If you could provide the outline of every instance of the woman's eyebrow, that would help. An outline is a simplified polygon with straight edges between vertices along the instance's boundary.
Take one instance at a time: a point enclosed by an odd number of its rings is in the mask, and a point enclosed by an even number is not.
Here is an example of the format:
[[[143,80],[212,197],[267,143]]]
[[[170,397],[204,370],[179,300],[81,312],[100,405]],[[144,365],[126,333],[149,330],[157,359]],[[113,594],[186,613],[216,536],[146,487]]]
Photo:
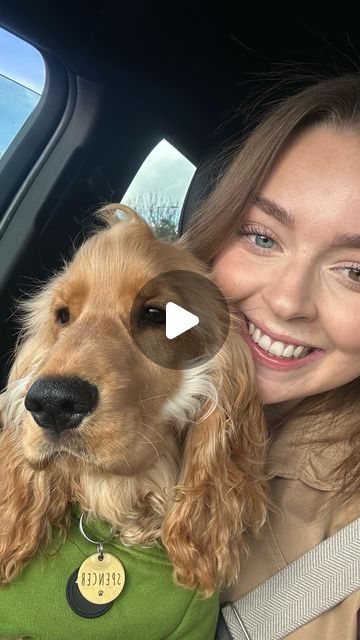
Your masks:
[[[332,241],[332,246],[336,247],[340,247],[344,246],[345,247],[356,248],[360,249],[360,234],[354,233],[347,234],[340,234],[336,235],[333,242]]]
[[[282,207],[274,201],[263,196],[257,196],[254,202],[254,205],[260,208],[265,213],[273,217],[281,223],[292,228],[293,228],[295,224],[295,220],[293,216]]]
[[[271,216],[281,223],[292,228],[295,226],[295,220],[293,216],[282,207],[274,201],[263,196],[258,196],[254,201],[254,205],[260,208],[265,213]],[[335,235],[331,244],[332,247],[341,247],[360,248],[360,234],[356,233],[347,233]]]

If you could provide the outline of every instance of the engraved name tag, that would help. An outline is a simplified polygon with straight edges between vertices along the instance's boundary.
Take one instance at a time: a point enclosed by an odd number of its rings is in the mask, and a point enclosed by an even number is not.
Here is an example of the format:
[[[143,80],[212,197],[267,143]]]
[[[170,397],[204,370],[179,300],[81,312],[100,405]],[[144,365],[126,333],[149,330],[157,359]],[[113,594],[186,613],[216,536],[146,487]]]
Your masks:
[[[94,554],[87,558],[81,565],[78,572],[77,581],[78,588],[82,595],[90,602],[97,604],[107,603],[112,601],[122,592],[125,582],[125,571],[123,566],[118,558],[109,553],[103,553],[103,560],[99,560],[98,554]]]

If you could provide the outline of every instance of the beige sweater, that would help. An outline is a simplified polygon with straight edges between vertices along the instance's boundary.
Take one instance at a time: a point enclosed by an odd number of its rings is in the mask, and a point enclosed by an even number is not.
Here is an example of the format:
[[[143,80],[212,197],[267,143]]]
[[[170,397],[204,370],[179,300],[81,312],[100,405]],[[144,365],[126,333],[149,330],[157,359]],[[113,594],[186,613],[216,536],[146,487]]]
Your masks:
[[[268,461],[268,468],[276,475],[271,482],[272,499],[278,509],[270,515],[257,540],[251,540],[250,554],[243,567],[237,584],[223,592],[220,597],[222,603],[236,600],[260,584],[269,577],[284,567],[350,522],[360,517],[360,495],[356,496],[350,504],[330,509],[326,503],[340,484],[332,478],[332,470],[348,450],[348,444],[345,439],[340,445],[333,444],[325,452],[319,453],[319,447],[307,441],[313,436],[310,429],[294,432],[294,426],[282,428],[270,446]],[[358,619],[360,607],[360,588],[339,604],[286,637],[290,640],[360,640],[360,621],[358,630]]]

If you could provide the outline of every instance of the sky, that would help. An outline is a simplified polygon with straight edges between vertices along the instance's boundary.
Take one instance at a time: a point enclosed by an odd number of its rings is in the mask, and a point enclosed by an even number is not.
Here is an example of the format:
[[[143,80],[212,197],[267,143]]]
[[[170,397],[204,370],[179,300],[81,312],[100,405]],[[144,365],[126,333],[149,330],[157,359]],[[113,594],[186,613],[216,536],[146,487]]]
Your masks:
[[[196,167],[163,138],[154,149],[147,157],[123,197],[124,202],[134,202],[139,195],[144,194],[144,195],[156,192],[173,204],[178,203],[180,211],[189,184],[195,171]]]
[[[39,101],[40,95],[30,90],[25,88],[21,85],[1,75],[0,76],[0,158],[9,146]]]
[[[0,27],[0,158],[6,150],[36,106],[42,93],[45,81],[45,64],[39,51],[28,43]],[[165,140],[161,140],[145,161],[132,182],[123,199],[127,201],[134,201],[137,197],[155,192],[159,194],[161,198],[168,198],[171,204],[177,203],[180,209],[193,174],[195,170],[195,166]]]
[[[28,43],[0,27],[0,74],[9,78],[40,94],[42,93],[45,81],[45,67],[43,59],[38,50]]]
[[[38,103],[45,83],[45,66],[41,54],[31,45],[0,27],[0,157],[2,156],[24,124]]]

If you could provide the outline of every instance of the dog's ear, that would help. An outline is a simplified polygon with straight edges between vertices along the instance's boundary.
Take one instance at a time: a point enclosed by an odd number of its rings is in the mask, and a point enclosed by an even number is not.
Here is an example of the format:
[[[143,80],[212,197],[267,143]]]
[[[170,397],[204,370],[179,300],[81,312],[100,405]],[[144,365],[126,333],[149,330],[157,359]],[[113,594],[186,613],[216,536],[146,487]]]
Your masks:
[[[228,586],[237,578],[242,560],[246,555],[247,547],[244,534],[248,530],[256,531],[262,526],[266,518],[268,498],[267,483],[264,472],[267,437],[265,420],[258,396],[253,363],[247,346],[237,333],[231,331],[227,341],[221,351],[221,382],[218,395],[218,402],[207,415],[188,427],[182,465],[173,500],[164,520],[163,531],[163,542],[174,565],[174,582],[189,588],[199,588],[205,597],[211,596],[217,589]]]
[[[51,344],[51,333],[48,320],[48,310],[53,282],[49,282],[40,293],[20,305],[24,314],[22,322],[22,334],[17,343],[14,362],[11,368],[6,389],[0,396],[1,427],[0,432],[0,584],[12,581],[21,571],[25,563],[40,549],[44,549],[51,536],[53,525],[65,531],[64,514],[67,507],[64,486],[54,482],[50,471],[32,470],[24,456],[22,446],[22,423],[24,411],[24,397],[35,370],[39,367]]]
[[[122,203],[110,203],[99,209],[96,214],[96,218],[108,227],[112,227],[120,223],[129,225],[136,226],[144,232],[146,232],[149,237],[154,238],[155,236],[149,224],[143,217],[130,207]]]
[[[59,490],[59,484],[55,482],[48,470],[40,471],[35,471],[29,467],[24,458],[21,448],[21,439],[18,433],[6,425],[4,419],[4,425],[0,435],[0,519],[1,523],[0,540],[0,584],[12,582],[21,572],[24,567],[39,549],[44,551],[52,537],[53,526],[55,526],[65,533],[69,527],[69,514],[66,513],[68,501],[64,487]]]
[[[57,277],[56,273],[46,284],[41,284],[37,292],[32,294],[30,298],[18,300],[17,318],[21,324],[21,330],[18,336],[14,350],[15,357],[9,373],[7,384],[7,392],[4,398],[8,409],[13,409],[23,397],[23,390],[26,385],[27,381],[41,364],[53,341],[53,337],[49,319],[49,312]]]

